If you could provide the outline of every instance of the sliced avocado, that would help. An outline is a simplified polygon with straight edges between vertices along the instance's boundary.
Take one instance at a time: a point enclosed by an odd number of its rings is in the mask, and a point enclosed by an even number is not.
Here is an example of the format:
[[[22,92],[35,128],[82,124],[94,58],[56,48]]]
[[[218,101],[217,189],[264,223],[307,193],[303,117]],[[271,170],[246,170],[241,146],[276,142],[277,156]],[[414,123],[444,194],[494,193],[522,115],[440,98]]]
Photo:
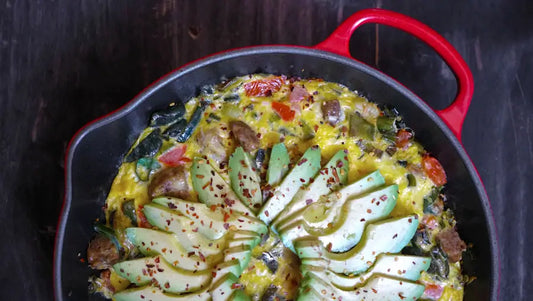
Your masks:
[[[191,256],[183,247],[173,234],[151,229],[143,228],[126,228],[126,236],[131,243],[138,248],[141,253],[148,256],[159,255],[172,265],[190,271],[208,269],[212,264],[211,260],[202,260],[202,258],[196,254]]]
[[[235,290],[240,289],[237,284],[238,282],[238,277],[232,274],[233,273],[229,273],[225,275],[215,283],[214,283],[210,289],[210,293],[213,301],[225,301],[230,299]]]
[[[252,300],[243,290],[239,289],[235,290],[234,291],[229,300],[234,301],[250,301]]]
[[[171,220],[172,216],[166,210],[162,210],[155,206],[145,206],[142,211],[150,224],[164,231],[173,233],[177,238],[180,243],[189,253],[193,252],[199,255],[201,254],[206,257],[221,254],[226,245],[226,238],[222,237],[214,241],[206,238],[201,234],[196,231],[196,227],[190,224],[190,222],[181,223],[181,221]]]
[[[275,230],[279,223],[283,223],[284,219],[290,220],[294,219],[293,215],[303,208],[317,201],[321,196],[326,195],[333,191],[337,190],[338,187],[345,184],[347,179],[349,168],[347,154],[347,150],[339,150],[318,173],[311,184],[306,187],[301,187],[287,207],[283,210],[273,222],[272,227]]]
[[[321,297],[320,293],[315,290],[314,288],[308,286],[302,287],[304,286],[300,286],[298,295],[296,301],[315,301],[330,300],[325,297]]]
[[[192,225],[197,227],[199,232],[210,239],[218,239],[224,235],[229,229],[254,231],[260,235],[268,232],[268,229],[261,220],[250,215],[246,215],[239,212],[234,212],[218,207],[210,208],[201,203],[186,201],[180,199],[167,197],[163,197],[152,200],[157,205],[151,204],[145,205],[145,207],[154,207],[166,211],[172,215],[164,215],[172,221],[187,217]]]
[[[312,275],[307,275],[306,277],[304,289],[311,288],[323,297],[329,300],[347,300],[360,301],[364,300],[381,301],[383,300],[392,301],[416,300],[424,293],[425,285],[406,280],[391,278],[384,276],[373,276],[364,286],[351,290],[343,290],[335,287],[323,279]]]
[[[331,272],[326,270],[323,274],[315,273],[324,279],[327,279],[336,287],[347,290],[359,287],[375,275],[382,275],[407,280],[416,281],[419,279],[422,272],[428,270],[432,258],[428,257],[413,256],[396,254],[381,254],[378,257],[374,265],[365,273],[353,276],[348,276]]]
[[[307,258],[323,258],[328,260],[328,269],[337,273],[352,274],[357,274],[365,271],[374,263],[376,256],[382,253],[398,253],[408,243],[415,234],[418,224],[418,220],[416,215],[403,217],[389,219],[371,224],[367,226],[361,239],[360,243],[350,250],[343,253],[333,253],[325,249],[321,242],[315,239],[301,240],[295,242],[295,247],[298,256],[302,259],[302,263],[305,264]]]
[[[215,266],[212,272],[213,278],[212,282],[215,283],[227,274],[230,273],[238,277],[242,274],[243,270],[240,264],[238,259],[233,259],[233,260],[221,262]]]
[[[119,292],[113,295],[113,300],[118,301],[137,301],[146,300],[169,301],[180,300],[203,301],[207,301],[211,300],[211,296],[205,289],[204,291],[181,295],[169,294],[164,292],[158,287],[148,285],[143,287],[127,289]]]
[[[289,173],[283,180],[281,184],[275,189],[274,194],[261,209],[258,216],[261,220],[267,224],[270,224],[292,199],[300,187],[310,182],[320,168],[320,159],[321,161],[320,148],[317,146],[313,146],[306,151],[302,157]]]
[[[372,222],[379,220],[388,216],[392,211],[395,206],[398,195],[398,185],[392,185],[387,187],[347,201],[342,208],[340,216],[342,220],[337,221],[340,225],[336,230],[327,232],[327,234],[320,236],[319,239],[331,252],[344,252],[352,248],[359,242],[364,230],[365,226]]]
[[[339,215],[342,207],[348,198],[352,198],[363,193],[365,193],[383,185],[385,181],[379,170],[377,170],[349,185],[320,199],[319,201],[312,204],[293,215],[295,220],[286,219],[278,225],[277,229],[281,232],[283,228],[287,228],[288,224],[293,223],[298,219],[305,218],[309,227],[325,229],[331,225]]]
[[[267,183],[272,186],[279,184],[287,172],[289,167],[290,159],[286,146],[282,143],[277,143],[279,144],[274,145],[272,149],[268,166],[267,173]]]
[[[248,238],[253,239],[251,238],[256,238],[259,240],[262,238],[255,232],[247,230],[234,230],[236,231],[232,231],[232,237],[233,239]]]
[[[224,250],[224,261],[229,261],[237,259],[238,260],[242,270],[243,270],[247,267],[249,262],[251,258],[251,253],[252,247],[251,249],[249,245],[242,245],[238,246],[235,246]]]
[[[249,246],[251,250],[252,249],[259,243],[259,237],[255,237],[251,238],[243,238],[233,239],[229,240],[228,244],[228,248],[230,248],[240,246]]]
[[[245,214],[252,215],[251,210],[243,204],[235,193],[219,174],[214,169],[209,163],[209,160],[199,158],[195,158],[191,170],[192,184],[194,189],[198,194],[199,200],[208,206],[216,205],[217,206],[223,206],[228,208]]]
[[[294,250],[293,241],[308,236],[316,237],[326,248],[332,252],[344,252],[350,249],[358,243],[362,235],[365,226],[370,223],[388,216],[396,204],[396,200],[398,196],[398,185],[392,185],[346,201],[339,213],[339,216],[334,223],[325,228],[320,228],[310,227],[304,218],[284,227],[280,230],[280,234],[282,241],[287,248]]]
[[[383,276],[375,276],[367,282],[365,286],[358,288],[355,292],[359,299],[355,300],[376,301],[380,301],[384,300],[395,301],[416,300],[421,297],[425,289],[424,285],[412,281],[400,280]],[[377,295],[374,291],[378,291]]]
[[[155,256],[131,260],[118,263],[113,266],[114,270],[122,277],[137,285],[145,285],[155,281],[160,284],[161,288],[166,292],[176,293],[193,292],[208,287],[212,277],[210,270],[198,271],[188,271],[178,267],[174,267],[169,264],[160,256]]]
[[[244,204],[248,206],[252,211],[256,212],[262,205],[262,195],[260,185],[260,177],[249,154],[244,151],[242,147],[237,147],[234,152],[230,157],[229,162],[229,174],[231,186],[233,190]]]

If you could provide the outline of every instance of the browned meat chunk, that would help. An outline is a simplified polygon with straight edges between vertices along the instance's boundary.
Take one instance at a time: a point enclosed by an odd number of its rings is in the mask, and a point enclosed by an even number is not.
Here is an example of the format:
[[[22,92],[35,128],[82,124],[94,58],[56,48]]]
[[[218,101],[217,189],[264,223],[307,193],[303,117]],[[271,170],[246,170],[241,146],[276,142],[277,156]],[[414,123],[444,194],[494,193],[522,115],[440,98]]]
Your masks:
[[[245,123],[241,121],[230,121],[230,128],[234,136],[237,143],[247,152],[251,152],[255,150],[260,146],[260,142],[255,131],[251,128]]]
[[[115,290],[111,283],[111,272],[108,268],[100,273],[100,277],[101,281],[100,284],[102,286],[101,289],[102,291],[106,291],[112,294],[116,291]]]
[[[108,237],[101,235],[97,235],[90,243],[87,250],[87,257],[89,265],[94,269],[100,270],[109,268],[114,264],[118,262],[119,258],[119,252],[114,244]]]
[[[164,196],[175,197],[183,199],[187,199],[189,196],[188,175],[188,171],[184,166],[180,165],[180,166],[173,167],[164,169],[155,174],[150,183],[148,189],[149,197],[154,198],[160,196]]]
[[[453,229],[448,229],[438,234],[436,238],[440,245],[442,250],[447,254],[451,262],[456,262],[462,259],[462,252],[466,250],[466,246],[465,242],[461,239],[455,229],[451,228]]]
[[[322,103],[321,107],[324,120],[330,124],[331,126],[335,126],[337,124],[341,121],[341,109],[340,104],[338,100],[330,100],[322,102]]]
[[[226,146],[224,144],[218,128],[211,128],[209,129],[201,129],[196,138],[198,143],[201,148],[201,152],[206,155],[210,157],[220,163],[227,160]]]

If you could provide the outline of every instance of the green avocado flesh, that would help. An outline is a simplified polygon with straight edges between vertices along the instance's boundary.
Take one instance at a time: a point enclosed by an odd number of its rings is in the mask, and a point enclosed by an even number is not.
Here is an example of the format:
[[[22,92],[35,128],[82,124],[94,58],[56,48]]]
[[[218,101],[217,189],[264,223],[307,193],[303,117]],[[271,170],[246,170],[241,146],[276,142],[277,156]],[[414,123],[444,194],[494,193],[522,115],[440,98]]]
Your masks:
[[[396,253],[400,252],[402,248],[406,246],[414,235],[418,225],[418,220],[415,215],[406,217],[390,219],[374,223],[367,226],[364,232],[360,243],[348,251],[343,253],[332,253],[325,248],[320,241],[313,239],[299,240],[295,242],[295,248],[304,265],[307,259],[325,259],[328,263],[328,268],[335,273],[356,274],[366,271],[373,264],[376,257],[382,253]]]
[[[310,276],[305,278],[299,290],[306,292],[307,288],[312,288],[314,296],[309,299],[320,300],[352,300],[356,301],[363,300],[380,300],[394,301],[417,300],[423,294],[425,286],[421,284],[411,281],[402,279],[398,279],[385,276],[375,276],[368,280],[364,286],[350,290],[343,290],[335,287],[326,281],[315,276]],[[308,300],[307,296],[300,295],[298,299],[303,301]]]
[[[330,193],[346,183],[348,172],[348,166],[346,150],[341,150],[336,153],[324,167],[320,170],[318,174],[314,179],[312,183],[305,187],[301,187],[292,200],[275,219],[272,225],[272,229],[276,230],[278,225],[286,223],[288,221],[292,220],[300,213],[299,211],[309,205],[318,201],[320,197]]]
[[[242,202],[255,212],[262,206],[262,198],[260,184],[260,178],[255,167],[253,166],[253,162],[249,154],[245,153],[242,147],[238,147],[230,157],[229,164],[230,169],[229,172],[230,180],[232,189],[238,196]]]
[[[320,148],[316,147],[311,147],[306,151],[302,157],[282,181],[280,185],[275,189],[274,194],[264,205],[259,212],[258,217],[264,222],[269,225],[274,218],[279,214],[292,199],[297,192],[299,188],[308,183],[320,169],[321,153]]]
[[[133,227],[125,229],[126,238],[146,257],[119,262],[113,266],[114,272],[139,287],[129,288],[115,293],[113,297],[116,301],[151,300],[252,300],[244,292],[238,280],[254,259],[253,250],[261,247],[270,228],[278,233],[282,243],[300,258],[302,279],[297,300],[404,300],[411,300],[421,297],[425,287],[416,282],[429,266],[431,258],[398,254],[411,240],[418,226],[417,215],[389,218],[398,198],[398,185],[386,185],[380,171],[375,171],[347,185],[349,164],[346,150],[339,150],[321,167],[321,150],[317,147],[310,147],[291,169],[286,146],[278,143],[271,152],[267,180],[275,185],[273,195],[263,203],[259,174],[249,153],[238,147],[229,159],[229,183],[211,166],[208,160],[196,158],[192,165],[191,180],[200,202],[189,201],[173,197],[157,197],[143,207],[142,212],[153,229]]]

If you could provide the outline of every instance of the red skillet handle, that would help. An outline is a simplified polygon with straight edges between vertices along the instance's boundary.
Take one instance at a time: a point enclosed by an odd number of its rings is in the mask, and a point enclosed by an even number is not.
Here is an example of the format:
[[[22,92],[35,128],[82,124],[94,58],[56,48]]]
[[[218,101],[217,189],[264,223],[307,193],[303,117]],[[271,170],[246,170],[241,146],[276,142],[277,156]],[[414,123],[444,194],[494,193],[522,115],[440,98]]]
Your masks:
[[[365,9],[354,14],[345,21],[325,40],[314,47],[314,48],[331,52],[352,58],[349,52],[349,40],[354,31],[363,24],[374,23],[391,26],[395,28],[400,29],[415,36],[425,42],[439,54],[448,65],[457,78],[458,86],[458,92],[456,98],[450,106],[442,110],[435,110],[440,117],[448,126],[459,140],[461,140],[461,129],[473,95],[474,83],[471,72],[467,65],[460,55],[451,44],[435,31],[418,21],[405,15],[382,9]]]

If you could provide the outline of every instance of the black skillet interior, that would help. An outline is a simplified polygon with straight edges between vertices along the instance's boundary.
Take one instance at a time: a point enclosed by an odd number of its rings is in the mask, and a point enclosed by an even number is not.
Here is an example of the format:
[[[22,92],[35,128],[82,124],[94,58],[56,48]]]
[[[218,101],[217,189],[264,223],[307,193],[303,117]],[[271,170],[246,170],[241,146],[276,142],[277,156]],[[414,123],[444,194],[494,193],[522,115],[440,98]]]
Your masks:
[[[297,47],[256,47],[233,51],[213,56],[189,65],[168,75],[147,89],[121,110],[86,127],[72,141],[68,154],[66,182],[66,200],[57,238],[54,270],[56,300],[104,300],[99,296],[88,296],[87,280],[91,269],[79,258],[84,258],[87,245],[94,233],[92,227],[94,220],[101,215],[105,198],[123,156],[138,135],[146,126],[151,112],[164,107],[173,101],[184,101],[197,94],[201,86],[220,82],[223,78],[259,72],[305,77],[318,77],[329,81],[338,82],[358,91],[372,101],[395,106],[404,117],[408,125],[415,130],[417,139],[443,164],[449,179],[445,192],[450,206],[455,210],[460,234],[465,241],[473,244],[472,255],[465,258],[465,274],[477,276],[475,281],[466,287],[465,300],[496,300],[497,283],[498,279],[496,238],[489,203],[481,182],[471,162],[460,144],[433,111],[411,92],[390,78],[359,62],[321,51]]]

